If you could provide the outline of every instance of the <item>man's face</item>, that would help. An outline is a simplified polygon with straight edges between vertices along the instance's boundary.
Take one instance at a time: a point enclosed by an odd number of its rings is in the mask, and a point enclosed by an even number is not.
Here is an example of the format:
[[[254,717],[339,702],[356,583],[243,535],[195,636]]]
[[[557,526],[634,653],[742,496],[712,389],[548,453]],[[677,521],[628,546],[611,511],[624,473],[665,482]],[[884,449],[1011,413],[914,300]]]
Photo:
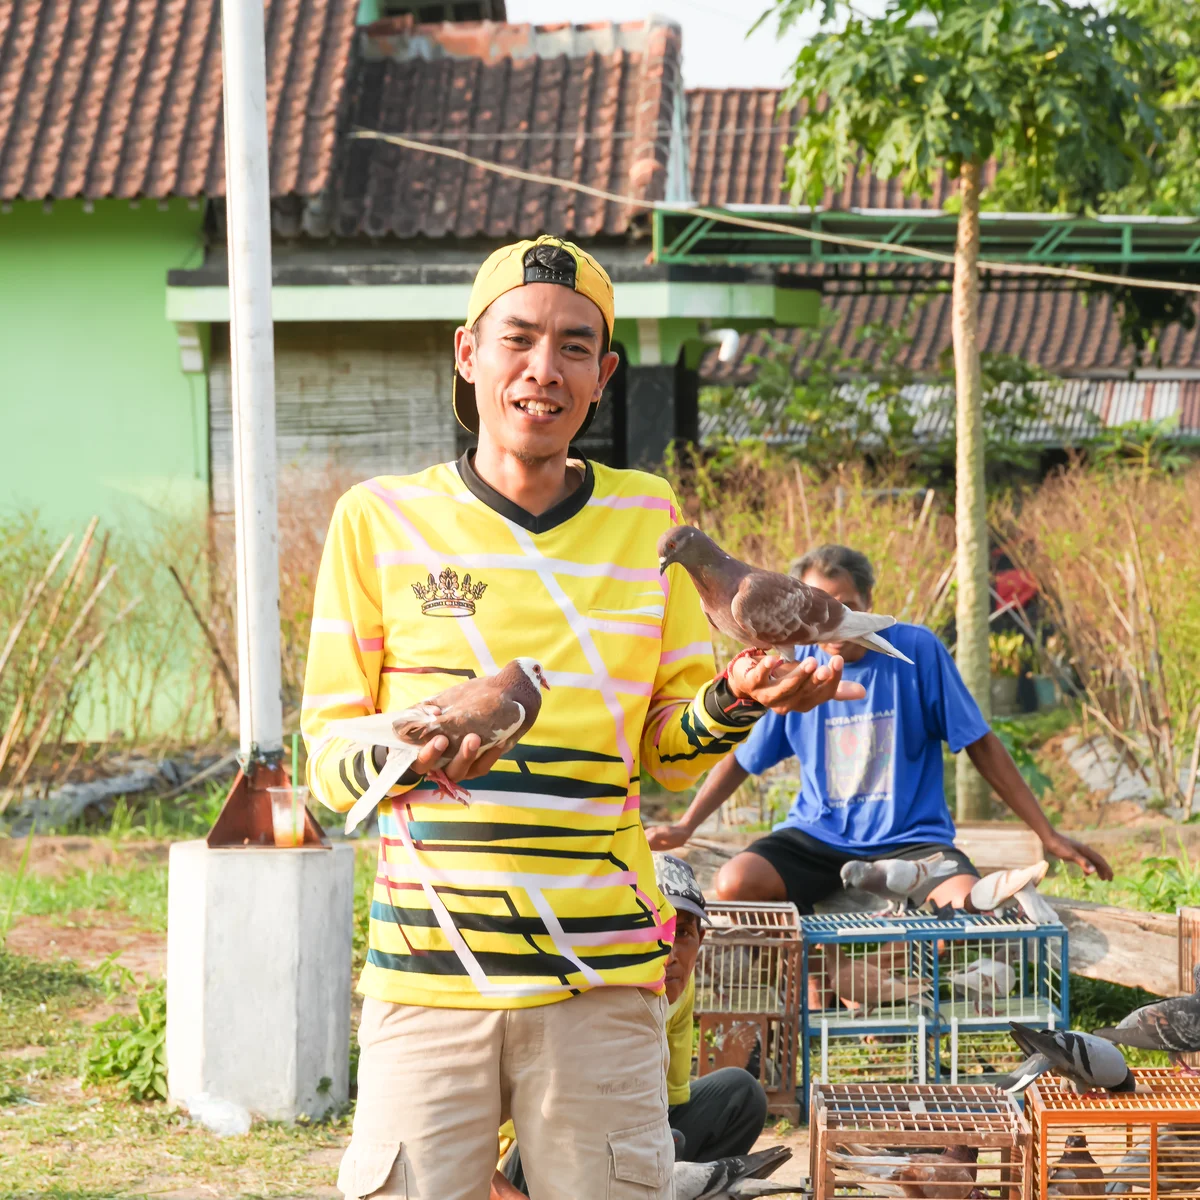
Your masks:
[[[870,596],[861,596],[847,576],[830,577],[815,571],[808,571],[802,578],[801,582],[824,591],[854,611],[869,611]],[[860,661],[868,652],[866,648],[853,643],[822,643],[821,648],[831,655],[841,655],[847,663]]]
[[[703,928],[697,917],[689,912],[677,911],[676,920],[675,940],[666,967],[666,997],[669,1004],[673,1004],[683,993],[694,970],[698,953],[703,937]]]
[[[460,375],[475,386],[481,440],[488,438],[523,462],[537,463],[564,453],[584,422],[591,404],[598,401],[619,360],[614,352],[600,356],[605,326],[599,309],[587,298],[559,284],[535,283],[518,287],[502,295],[486,310],[472,331],[460,327],[456,333],[456,358]]]

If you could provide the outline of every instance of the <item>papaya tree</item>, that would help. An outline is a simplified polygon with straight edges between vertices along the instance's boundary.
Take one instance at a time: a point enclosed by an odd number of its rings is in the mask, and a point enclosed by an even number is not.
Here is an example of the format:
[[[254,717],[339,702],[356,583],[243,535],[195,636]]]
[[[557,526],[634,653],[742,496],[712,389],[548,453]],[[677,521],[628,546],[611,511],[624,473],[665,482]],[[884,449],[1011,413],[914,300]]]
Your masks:
[[[957,662],[964,680],[986,715],[990,715],[989,584],[980,355],[978,340],[980,212],[994,163],[1015,193],[1053,197],[1053,209],[1072,212],[1095,210],[1110,195],[1149,175],[1153,149],[1164,137],[1163,93],[1170,55],[1134,17],[1060,0],[885,0],[869,14],[845,0],[778,0],[760,20],[776,18],[781,38],[811,11],[818,14],[820,29],[798,52],[781,107],[797,114],[788,165],[793,202],[821,203],[827,188],[839,188],[849,171],[862,164],[880,178],[898,178],[906,192],[929,195],[941,173],[957,183],[957,235],[952,284],[952,324],[956,395]],[[977,819],[989,813],[988,789],[961,755],[956,779],[958,818]]]

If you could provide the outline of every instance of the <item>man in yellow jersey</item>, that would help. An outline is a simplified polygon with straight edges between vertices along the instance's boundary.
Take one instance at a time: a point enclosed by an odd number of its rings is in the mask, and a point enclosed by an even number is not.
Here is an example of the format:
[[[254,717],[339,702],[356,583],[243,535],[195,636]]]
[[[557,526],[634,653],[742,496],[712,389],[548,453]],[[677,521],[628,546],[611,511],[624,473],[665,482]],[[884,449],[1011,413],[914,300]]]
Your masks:
[[[338,1186],[349,1197],[485,1200],[495,1162],[496,1129],[513,1118],[533,1200],[669,1196],[673,1150],[667,1115],[664,968],[674,931],[674,911],[658,891],[638,808],[641,770],[673,790],[689,786],[741,742],[765,706],[787,713],[862,694],[841,681],[841,665],[742,659],[716,679],[709,632],[693,586],[679,567],[659,576],[656,540],[680,518],[678,504],[663,479],[576,460],[568,448],[591,418],[618,360],[610,350],[614,313],[611,281],[593,257],[556,238],[542,238],[497,250],[480,269],[456,338],[455,415],[479,438],[476,452],[412,476],[378,478],[352,488],[335,507],[317,581],[302,726],[311,747],[331,719],[398,710],[522,655],[537,656],[551,685],[530,735],[499,763],[468,736],[445,774],[473,781],[469,806],[437,802],[424,776],[446,747],[435,737],[379,809],[380,847],[364,972],[357,1111]],[[327,806],[347,811],[379,774],[372,748],[332,738],[308,760],[309,785]]]

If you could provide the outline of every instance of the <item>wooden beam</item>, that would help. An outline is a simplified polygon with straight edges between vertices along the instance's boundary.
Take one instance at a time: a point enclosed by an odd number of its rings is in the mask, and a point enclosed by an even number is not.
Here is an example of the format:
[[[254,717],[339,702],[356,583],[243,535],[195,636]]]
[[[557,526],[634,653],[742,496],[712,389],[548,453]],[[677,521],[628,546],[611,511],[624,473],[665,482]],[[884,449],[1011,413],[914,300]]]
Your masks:
[[[1175,915],[1127,910],[1085,901],[1046,896],[1069,933],[1069,960],[1071,973],[1130,987],[1139,986],[1158,995],[1171,996],[1178,994],[1178,948],[1177,919]]]

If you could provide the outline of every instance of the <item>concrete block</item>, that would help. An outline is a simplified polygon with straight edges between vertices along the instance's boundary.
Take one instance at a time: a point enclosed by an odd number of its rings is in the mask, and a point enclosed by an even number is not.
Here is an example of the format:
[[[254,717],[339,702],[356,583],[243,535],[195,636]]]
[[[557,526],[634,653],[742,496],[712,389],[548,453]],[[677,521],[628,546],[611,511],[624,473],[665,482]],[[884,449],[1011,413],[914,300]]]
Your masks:
[[[351,993],[354,848],[336,843],[331,849],[209,848],[203,840],[173,843],[169,859],[166,1044],[170,1098],[182,1102],[199,1091],[243,1105],[253,1113],[273,1120],[292,1120],[304,1113],[314,1119],[347,1100]]]

